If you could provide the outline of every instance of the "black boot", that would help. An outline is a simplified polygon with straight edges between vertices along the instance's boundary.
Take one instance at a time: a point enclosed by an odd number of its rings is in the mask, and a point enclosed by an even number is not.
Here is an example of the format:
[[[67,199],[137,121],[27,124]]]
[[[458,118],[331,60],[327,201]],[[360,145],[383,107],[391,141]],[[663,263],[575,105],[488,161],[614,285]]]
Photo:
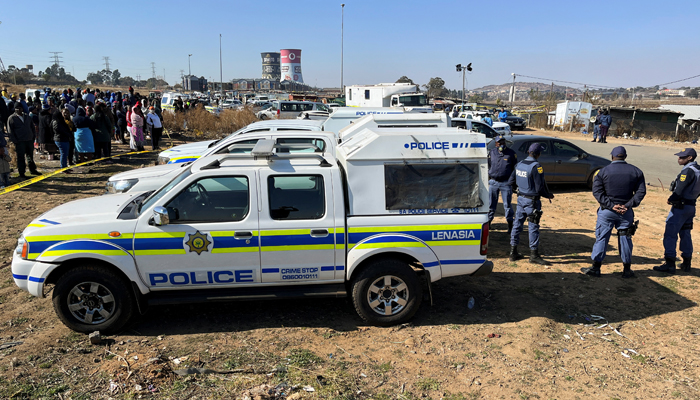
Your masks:
[[[634,272],[631,269],[631,264],[627,263],[625,264],[623,264],[623,269],[622,278],[634,278],[635,276]]]
[[[509,260],[511,261],[515,261],[519,260],[523,258],[523,256],[518,253],[518,251],[517,246],[511,246],[511,252],[510,250]]]
[[[600,277],[601,275],[601,262],[597,261],[594,261],[591,267],[583,268],[581,268],[581,272],[584,274],[589,275],[596,277]]]
[[[531,249],[530,253],[529,262],[534,264],[545,265],[550,265],[552,264],[548,262],[541,258],[539,254],[538,249]]]
[[[691,270],[691,266],[692,256],[690,256],[686,257],[682,256],[683,261],[679,267],[685,272],[690,272]]]
[[[663,265],[653,267],[653,270],[661,272],[665,272],[671,274],[675,274],[676,271],[675,258],[665,258],[665,261]]]
[[[507,233],[510,234],[511,234],[513,226],[513,221],[507,221],[508,227]]]

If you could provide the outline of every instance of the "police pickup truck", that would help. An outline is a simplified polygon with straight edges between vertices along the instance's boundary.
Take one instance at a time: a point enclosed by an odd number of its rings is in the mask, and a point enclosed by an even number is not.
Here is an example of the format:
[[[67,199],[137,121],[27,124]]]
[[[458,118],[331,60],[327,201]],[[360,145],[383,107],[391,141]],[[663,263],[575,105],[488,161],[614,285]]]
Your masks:
[[[416,313],[431,282],[455,275],[487,275],[494,267],[486,258],[488,240],[487,163],[485,136],[452,128],[429,128],[418,130],[388,128],[363,130],[337,146],[335,157],[327,152],[290,152],[302,145],[280,144],[270,139],[259,139],[250,153],[211,155],[184,167],[181,173],[156,191],[96,197],[74,201],[55,208],[33,220],[20,236],[11,267],[15,284],[35,296],[43,297],[47,284],[53,284],[53,306],[62,323],[78,332],[118,332],[149,305],[294,297],[350,296],[357,314],[368,323],[383,326],[406,322]]]

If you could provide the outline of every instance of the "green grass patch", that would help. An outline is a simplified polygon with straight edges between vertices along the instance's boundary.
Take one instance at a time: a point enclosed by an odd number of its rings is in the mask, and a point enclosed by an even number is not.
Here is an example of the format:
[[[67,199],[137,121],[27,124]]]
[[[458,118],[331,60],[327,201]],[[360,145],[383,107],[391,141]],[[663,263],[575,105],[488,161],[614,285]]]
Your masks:
[[[426,391],[431,390],[436,391],[440,389],[440,382],[433,378],[422,378],[416,382],[416,387],[421,390]]]
[[[307,349],[292,349],[287,356],[291,365],[297,366],[303,368],[311,366],[315,364],[320,364],[323,360],[313,352]]]

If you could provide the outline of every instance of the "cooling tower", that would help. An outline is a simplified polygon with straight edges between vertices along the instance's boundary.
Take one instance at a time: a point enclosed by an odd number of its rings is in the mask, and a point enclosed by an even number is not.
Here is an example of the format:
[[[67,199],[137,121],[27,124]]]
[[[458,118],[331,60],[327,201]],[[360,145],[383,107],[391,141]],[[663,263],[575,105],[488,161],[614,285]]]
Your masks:
[[[281,76],[280,71],[280,52],[267,52],[261,53],[262,61],[262,78],[272,80],[280,80]]]
[[[281,59],[280,58],[281,66],[281,76],[280,81],[292,81],[298,83],[303,83],[302,71],[301,70],[301,49],[280,49]]]

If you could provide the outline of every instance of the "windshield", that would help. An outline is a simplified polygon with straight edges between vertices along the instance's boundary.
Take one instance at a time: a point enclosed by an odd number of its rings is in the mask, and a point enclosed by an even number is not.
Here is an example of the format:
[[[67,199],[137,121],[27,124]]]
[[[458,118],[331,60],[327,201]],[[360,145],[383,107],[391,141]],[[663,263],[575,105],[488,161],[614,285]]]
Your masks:
[[[403,106],[407,107],[424,106],[428,104],[427,99],[425,95],[411,95],[409,96],[400,96],[399,101]]]
[[[189,176],[191,175],[191,168],[188,168],[170,181],[169,183],[162,187],[154,193],[139,206],[139,214],[142,210],[146,210],[152,206],[162,198],[166,194],[173,188]]]

